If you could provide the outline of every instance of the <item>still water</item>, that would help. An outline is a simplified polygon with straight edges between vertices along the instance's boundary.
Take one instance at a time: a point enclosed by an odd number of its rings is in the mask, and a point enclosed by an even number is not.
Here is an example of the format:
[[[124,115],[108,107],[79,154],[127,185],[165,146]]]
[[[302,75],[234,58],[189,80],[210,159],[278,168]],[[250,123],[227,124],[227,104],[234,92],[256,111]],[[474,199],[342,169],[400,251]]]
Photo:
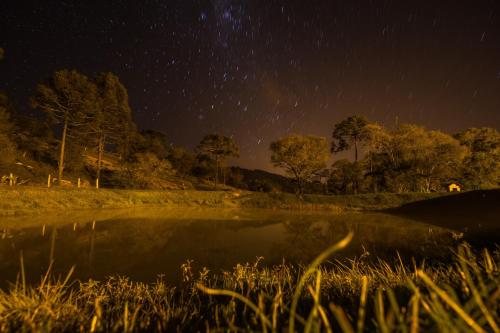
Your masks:
[[[397,250],[404,259],[412,256],[432,258],[441,255],[444,249],[454,243],[452,231],[395,216],[375,213],[358,213],[336,214],[329,213],[263,210],[189,209],[163,209],[154,208],[139,210],[109,210],[73,212],[65,214],[23,217],[0,217],[0,287],[6,288],[9,282],[15,282],[19,275],[21,253],[23,258],[27,281],[32,283],[40,280],[52,260],[54,273],[64,275],[75,265],[75,278],[82,279],[92,278],[99,280],[111,275],[123,275],[139,281],[155,281],[160,274],[168,281],[175,283],[180,280],[180,265],[191,259],[195,268],[208,267],[213,273],[232,268],[238,263],[255,262],[257,257],[263,257],[262,265],[278,264],[282,262],[306,263],[351,231],[356,235],[348,248],[337,254],[337,259],[362,257],[366,260],[376,257],[394,258]]]

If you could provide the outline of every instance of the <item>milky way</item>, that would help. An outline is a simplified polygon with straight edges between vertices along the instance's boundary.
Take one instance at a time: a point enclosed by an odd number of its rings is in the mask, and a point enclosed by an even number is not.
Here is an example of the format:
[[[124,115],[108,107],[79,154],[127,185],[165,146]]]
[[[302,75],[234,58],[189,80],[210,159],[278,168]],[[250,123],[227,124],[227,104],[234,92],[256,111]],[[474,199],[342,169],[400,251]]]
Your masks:
[[[389,126],[397,122],[410,122],[450,132],[473,126],[500,127],[500,6],[497,1],[420,1],[410,6],[404,1],[249,1],[227,0],[201,1],[112,1],[95,4],[83,1],[45,1],[32,4],[21,1],[3,1],[0,5],[0,46],[6,50],[6,57],[0,65],[0,87],[10,95],[21,112],[32,113],[26,102],[38,82],[60,68],[74,68],[88,75],[109,70],[117,74],[128,88],[138,127],[164,131],[173,144],[194,147],[205,133],[218,132],[234,137],[240,146],[242,156],[236,163],[249,167],[269,168],[268,146],[271,141],[291,133],[315,134],[329,137],[334,123],[352,114],[360,114]]]

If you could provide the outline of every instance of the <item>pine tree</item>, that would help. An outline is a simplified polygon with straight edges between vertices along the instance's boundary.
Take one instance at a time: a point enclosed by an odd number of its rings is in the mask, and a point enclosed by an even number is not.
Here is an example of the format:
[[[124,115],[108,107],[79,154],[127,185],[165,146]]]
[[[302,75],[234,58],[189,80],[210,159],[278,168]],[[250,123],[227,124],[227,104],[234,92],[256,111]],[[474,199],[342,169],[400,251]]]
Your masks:
[[[211,134],[205,136],[202,140],[198,146],[198,151],[200,155],[206,156],[215,162],[215,169],[214,188],[217,189],[218,178],[220,165],[224,163],[227,158],[232,157],[239,157],[239,150],[236,144],[233,139],[222,135],[216,134]]]
[[[97,147],[97,165],[96,176],[99,181],[102,167],[102,162],[107,145],[113,145],[118,147],[122,156],[127,155],[128,148],[133,135],[137,131],[132,120],[132,113],[128,101],[128,94],[126,89],[117,76],[111,73],[100,73],[95,80],[98,91],[98,106],[92,114],[92,119],[87,125],[87,133],[90,137],[95,138],[94,143]]]
[[[62,126],[61,135],[58,164],[58,178],[59,184],[61,184],[63,175],[66,144],[69,133],[73,133],[76,137],[81,129],[92,120],[92,110],[95,110],[97,106],[97,89],[95,84],[84,75],[79,73],[75,70],[61,70],[54,73],[52,77],[44,83],[37,85],[36,94],[32,99],[32,106],[39,109],[45,113],[53,124]]]

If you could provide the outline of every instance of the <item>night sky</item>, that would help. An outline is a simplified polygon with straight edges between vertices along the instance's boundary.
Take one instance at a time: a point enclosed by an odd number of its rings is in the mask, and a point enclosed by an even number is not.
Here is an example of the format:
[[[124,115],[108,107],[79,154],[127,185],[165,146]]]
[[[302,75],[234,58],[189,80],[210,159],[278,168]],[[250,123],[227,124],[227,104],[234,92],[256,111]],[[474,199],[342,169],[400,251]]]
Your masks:
[[[392,127],[397,119],[452,133],[464,128],[481,126],[500,127],[500,1],[393,1],[225,0],[197,1],[181,0],[119,1],[115,0],[89,1],[37,1],[33,3],[14,0],[0,2],[0,47],[5,48],[5,58],[0,64],[0,89],[5,90],[22,113],[31,113],[26,103],[37,83],[61,68],[76,69],[90,76],[103,71],[110,71],[118,75],[128,89],[135,120],[141,129],[153,129],[165,132],[173,144],[194,148],[204,134],[217,132],[234,137],[241,150],[241,157],[236,163],[245,167],[270,169],[268,148],[271,141],[291,133],[312,134],[330,137],[334,124],[352,114],[359,114]]]

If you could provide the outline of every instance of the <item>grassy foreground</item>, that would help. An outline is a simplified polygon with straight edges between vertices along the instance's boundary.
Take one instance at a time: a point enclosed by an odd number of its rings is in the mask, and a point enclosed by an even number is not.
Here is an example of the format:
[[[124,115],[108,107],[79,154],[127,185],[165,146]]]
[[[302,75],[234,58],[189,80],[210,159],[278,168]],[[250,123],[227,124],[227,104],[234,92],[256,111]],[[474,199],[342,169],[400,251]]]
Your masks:
[[[259,263],[238,265],[231,271],[214,274],[205,269],[194,273],[189,261],[181,267],[184,283],[175,287],[167,285],[160,277],[154,285],[134,282],[122,277],[114,277],[102,282],[94,281],[69,283],[71,271],[66,279],[52,280],[46,276],[36,287],[25,286],[22,268],[18,282],[8,291],[0,291],[0,331],[126,332],[139,331],[245,331],[279,332],[284,330],[306,332],[435,332],[498,332],[500,319],[500,253],[485,250],[475,254],[466,244],[460,247],[449,265],[405,264],[399,259],[392,263],[381,261],[368,263],[362,260],[322,265],[330,254],[346,246],[353,234],[349,234],[346,238],[323,253],[308,267],[297,267],[286,264],[268,268],[260,268]]]
[[[389,193],[358,195],[333,196],[319,195],[307,195],[301,200],[295,195],[287,193],[271,193],[249,192],[180,190],[170,191],[129,190],[107,189],[79,189],[28,187],[11,188],[4,186],[0,188],[0,215],[12,215],[46,211],[51,210],[114,208],[128,208],[152,205],[159,206],[189,206],[212,207],[245,208],[264,208],[341,211],[347,209],[380,209],[398,207],[406,203],[437,197],[444,193],[436,194],[415,193],[395,194]]]

